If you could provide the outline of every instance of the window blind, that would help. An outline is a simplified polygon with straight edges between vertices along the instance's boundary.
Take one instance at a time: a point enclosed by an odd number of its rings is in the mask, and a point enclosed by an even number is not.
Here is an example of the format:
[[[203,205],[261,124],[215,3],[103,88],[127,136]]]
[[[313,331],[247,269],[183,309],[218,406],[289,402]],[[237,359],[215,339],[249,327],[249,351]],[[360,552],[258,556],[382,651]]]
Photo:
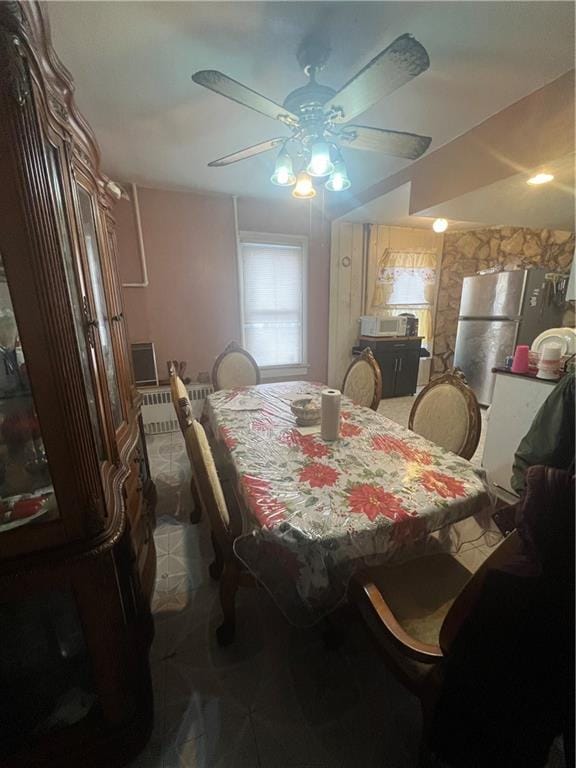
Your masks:
[[[240,248],[243,311],[244,345],[260,366],[295,364],[303,362],[303,319],[304,253],[301,245],[274,243],[259,243],[241,241]]]

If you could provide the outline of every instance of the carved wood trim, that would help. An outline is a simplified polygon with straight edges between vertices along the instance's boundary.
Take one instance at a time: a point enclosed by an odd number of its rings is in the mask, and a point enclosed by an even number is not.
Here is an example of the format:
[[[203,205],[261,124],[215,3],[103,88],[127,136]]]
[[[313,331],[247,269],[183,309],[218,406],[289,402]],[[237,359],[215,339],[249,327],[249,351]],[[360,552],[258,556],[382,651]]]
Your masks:
[[[79,220],[72,171],[76,163],[76,176],[94,197],[95,222],[105,291],[110,315],[123,317],[115,274],[115,258],[110,243],[113,221],[110,208],[115,202],[105,187],[109,179],[99,171],[99,151],[91,131],[74,105],[72,79],[51,48],[48,20],[39,3],[0,3],[0,72],[11,74],[0,83],[0,157],[11,157],[3,169],[5,177],[0,199],[13,220],[0,234],[0,243],[15,304],[19,328],[26,353],[53,479],[64,516],[59,523],[34,524],[34,546],[41,548],[88,536],[97,541],[117,526],[117,516],[123,514],[122,485],[128,474],[125,463],[136,442],[139,401],[134,395],[131,368],[123,324],[112,337],[125,422],[115,435],[107,401],[105,377],[99,352],[95,353],[100,386],[95,389],[104,421],[103,439],[108,441],[108,453],[113,461],[100,465],[91,436],[91,425],[61,251],[59,228],[54,209],[48,169],[44,156],[44,139],[57,146],[60,138],[61,180],[69,222],[69,236],[81,292],[91,303],[90,275],[82,256],[83,238],[78,229]],[[2,543],[15,554],[20,550],[15,540],[26,538],[16,532],[3,535]],[[26,97],[15,98],[14,78],[20,83],[16,92]],[[30,549],[30,536],[22,551]]]

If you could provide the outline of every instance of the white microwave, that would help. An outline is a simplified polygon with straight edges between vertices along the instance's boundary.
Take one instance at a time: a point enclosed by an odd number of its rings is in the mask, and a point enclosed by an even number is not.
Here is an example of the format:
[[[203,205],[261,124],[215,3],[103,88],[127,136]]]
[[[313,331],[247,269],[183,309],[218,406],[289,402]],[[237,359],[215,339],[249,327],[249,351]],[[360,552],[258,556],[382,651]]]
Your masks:
[[[360,319],[361,328],[360,332],[362,336],[378,337],[395,336],[405,336],[408,332],[408,318],[396,316],[392,317],[362,316]]]

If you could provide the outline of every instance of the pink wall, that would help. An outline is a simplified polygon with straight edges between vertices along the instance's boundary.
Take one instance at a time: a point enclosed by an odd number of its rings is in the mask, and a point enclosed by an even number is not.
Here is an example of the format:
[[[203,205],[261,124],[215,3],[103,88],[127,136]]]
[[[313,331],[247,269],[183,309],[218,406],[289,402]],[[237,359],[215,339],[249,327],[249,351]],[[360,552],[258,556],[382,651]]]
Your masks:
[[[201,193],[179,192],[139,187],[138,191],[143,238],[148,268],[149,287],[123,287],[123,294],[129,334],[132,341],[154,341],[160,378],[165,378],[167,359],[187,359],[189,374],[194,378],[199,371],[209,371],[216,356],[231,339],[240,340],[236,250],[233,203],[232,198]],[[309,378],[325,381],[327,373],[330,227],[317,210],[310,211],[309,204],[303,201],[264,201],[244,197],[238,201],[239,230],[309,236],[309,322],[308,355],[311,365]],[[116,208],[120,276],[123,283],[141,281],[136,224],[132,202],[121,201]]]

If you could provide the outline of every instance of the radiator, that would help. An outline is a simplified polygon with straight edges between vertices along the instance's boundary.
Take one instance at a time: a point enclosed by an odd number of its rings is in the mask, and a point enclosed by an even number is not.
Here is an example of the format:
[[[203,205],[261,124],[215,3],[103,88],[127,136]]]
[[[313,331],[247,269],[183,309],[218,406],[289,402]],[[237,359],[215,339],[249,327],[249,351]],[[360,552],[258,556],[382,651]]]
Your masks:
[[[139,390],[143,397],[142,410],[142,417],[145,434],[151,435],[178,431],[179,427],[171,397],[170,386],[161,386],[159,387],[147,387]],[[187,384],[188,396],[191,404],[194,417],[199,419],[202,413],[206,397],[213,391],[211,385],[201,384]]]

